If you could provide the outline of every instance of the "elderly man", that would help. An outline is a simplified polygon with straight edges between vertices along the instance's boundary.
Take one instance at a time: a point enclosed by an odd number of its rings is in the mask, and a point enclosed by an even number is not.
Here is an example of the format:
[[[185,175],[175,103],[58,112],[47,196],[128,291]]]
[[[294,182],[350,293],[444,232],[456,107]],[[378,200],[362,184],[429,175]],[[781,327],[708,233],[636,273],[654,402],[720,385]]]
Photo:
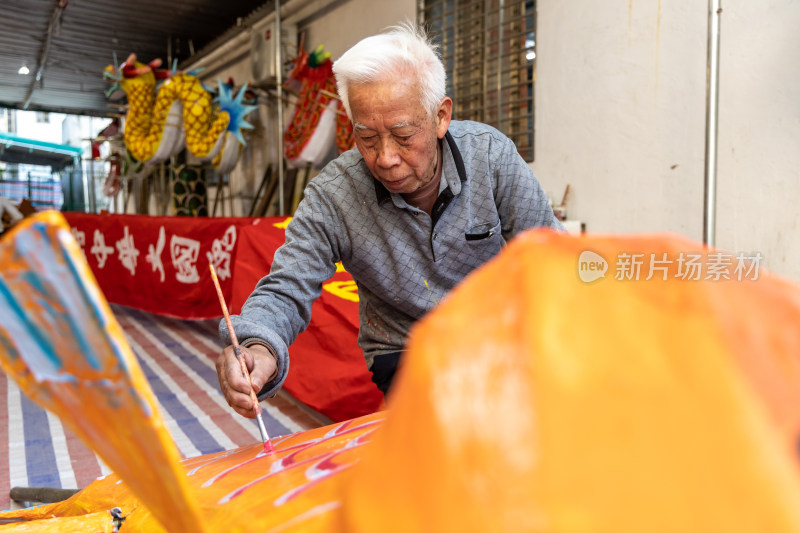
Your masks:
[[[386,394],[399,363],[410,327],[437,304],[464,277],[497,254],[508,239],[532,226],[561,229],[535,176],[507,137],[485,124],[451,121],[452,100],[445,95],[445,70],[435,48],[420,29],[407,24],[360,41],[333,64],[339,92],[354,127],[356,147],[331,162],[306,188],[304,197],[286,231],[286,243],[277,250],[270,273],[259,282],[238,316],[231,317],[255,388],[261,399],[279,389],[288,374],[288,346],[309,323],[312,303],[320,295],[322,283],[332,276],[340,260],[358,284],[360,327],[358,341],[377,386]],[[253,417],[249,384],[243,379],[230,345],[218,358],[217,369],[221,387],[230,405],[243,416]],[[222,338],[230,342],[224,320],[220,325]]]

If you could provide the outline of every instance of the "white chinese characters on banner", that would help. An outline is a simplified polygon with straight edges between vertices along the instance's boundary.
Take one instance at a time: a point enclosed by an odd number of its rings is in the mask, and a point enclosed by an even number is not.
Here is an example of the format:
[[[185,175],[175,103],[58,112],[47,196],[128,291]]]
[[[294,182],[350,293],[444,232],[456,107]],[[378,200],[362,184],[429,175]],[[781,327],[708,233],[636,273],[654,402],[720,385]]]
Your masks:
[[[166,226],[160,225],[156,242],[147,244],[146,262],[150,264],[152,272],[157,272],[161,283],[166,283],[164,249],[169,241],[169,259],[175,270],[175,279],[182,284],[197,284],[200,279],[197,261],[201,256],[201,241],[187,237],[167,233]],[[116,247],[107,245],[104,232],[94,228],[91,248],[87,248],[85,232],[73,227],[71,231],[84,253],[95,257],[98,269],[104,269],[110,256],[116,255],[122,266],[135,277],[140,251],[135,245],[134,235],[126,224],[123,228],[123,237],[114,243]],[[210,251],[204,252],[209,264],[213,264],[220,279],[229,279],[232,275],[232,258],[238,235],[236,226],[230,224],[221,237],[213,239]]]
[[[134,242],[134,238],[130,234],[128,226],[124,226],[124,234],[122,238],[116,242],[116,247],[118,251],[118,258],[124,267],[130,271],[132,276],[136,274],[137,259],[140,253],[136,248]]]
[[[85,232],[81,231],[74,227],[72,227],[71,230],[73,236],[80,247],[81,251],[86,258],[85,246],[86,242],[85,241]]]
[[[231,253],[234,247],[236,240],[236,228],[232,224],[225,232],[222,239],[214,239],[211,251],[205,253],[210,264],[213,264],[219,278],[223,280],[227,279],[231,277],[230,263],[231,259]]]
[[[104,268],[107,259],[109,255],[113,254],[114,248],[110,246],[106,246],[103,233],[96,229],[95,228],[93,236],[93,244],[90,253],[95,256],[98,266],[100,269]]]
[[[198,258],[200,242],[196,240],[173,235],[170,240],[170,254],[172,263],[176,270],[176,280],[182,283],[195,283],[200,280],[196,264]]]
[[[160,280],[163,284],[165,280],[165,274],[161,256],[163,250],[165,245],[165,230],[164,226],[161,226],[159,232],[158,240],[155,247],[151,244],[148,245],[148,253],[146,256],[146,261],[152,265],[152,271],[158,271],[160,275]]]

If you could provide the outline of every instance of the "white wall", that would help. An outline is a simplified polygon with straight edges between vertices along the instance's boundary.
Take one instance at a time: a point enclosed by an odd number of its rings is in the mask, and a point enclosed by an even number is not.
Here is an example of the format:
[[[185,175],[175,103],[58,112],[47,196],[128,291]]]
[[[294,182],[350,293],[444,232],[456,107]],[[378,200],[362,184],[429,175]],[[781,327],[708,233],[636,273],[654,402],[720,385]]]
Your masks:
[[[698,0],[607,0],[603,2],[573,0],[538,3],[535,156],[533,167],[546,189],[559,197],[568,182],[572,187],[568,216],[586,221],[588,231],[606,233],[677,232],[699,241],[702,237],[704,166],[707,2]],[[765,257],[763,265],[778,273],[800,280],[800,248],[794,199],[800,197],[800,33],[795,30],[800,18],[800,3],[795,0],[724,0],[721,20],[717,246],[735,252],[760,251]]]
[[[46,122],[41,122],[37,120],[38,113],[31,111],[16,111],[16,124],[17,128],[14,134],[24,138],[53,143],[60,144],[64,142],[62,138],[62,124],[66,117],[66,115],[59,113],[42,113],[41,116],[46,117]]]
[[[797,202],[800,197],[800,31],[800,2],[793,0],[762,0],[758,2],[743,0],[725,0],[722,24],[720,78],[719,156],[717,243],[729,249],[761,251],[769,268],[800,281],[800,232]]]
[[[306,42],[311,45],[306,48],[311,49],[319,44],[323,44],[326,50],[330,51],[334,60],[359,41],[368,36],[379,32],[389,26],[398,24],[407,20],[416,21],[416,2],[412,0],[383,1],[367,0],[350,0],[325,13],[322,17],[310,20],[304,28],[306,32]]]

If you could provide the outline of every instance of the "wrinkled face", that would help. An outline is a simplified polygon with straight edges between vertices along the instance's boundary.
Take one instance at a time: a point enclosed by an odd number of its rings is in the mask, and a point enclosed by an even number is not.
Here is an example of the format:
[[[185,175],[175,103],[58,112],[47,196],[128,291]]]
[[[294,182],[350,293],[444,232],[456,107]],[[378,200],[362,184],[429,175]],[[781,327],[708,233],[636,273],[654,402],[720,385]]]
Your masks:
[[[438,155],[438,139],[443,138],[449,125],[452,103],[449,98],[442,99],[435,116],[429,116],[421,103],[420,92],[416,84],[403,77],[350,86],[348,93],[354,129],[356,145],[374,177],[392,193],[412,193],[432,180],[435,174]]]

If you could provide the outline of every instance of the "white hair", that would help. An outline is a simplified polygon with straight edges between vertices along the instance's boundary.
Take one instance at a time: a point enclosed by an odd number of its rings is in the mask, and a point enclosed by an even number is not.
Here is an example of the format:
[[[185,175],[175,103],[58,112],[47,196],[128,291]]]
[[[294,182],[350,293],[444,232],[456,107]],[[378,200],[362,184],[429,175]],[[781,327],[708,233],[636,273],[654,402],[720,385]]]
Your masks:
[[[342,99],[347,114],[352,119],[348,93],[350,85],[373,82],[393,77],[399,74],[416,77],[419,84],[423,107],[431,115],[435,114],[438,105],[445,96],[445,88],[446,76],[444,66],[438,53],[438,47],[428,36],[423,29],[410,22],[390,27],[383,33],[365,38],[345,52],[333,65],[339,95]]]

